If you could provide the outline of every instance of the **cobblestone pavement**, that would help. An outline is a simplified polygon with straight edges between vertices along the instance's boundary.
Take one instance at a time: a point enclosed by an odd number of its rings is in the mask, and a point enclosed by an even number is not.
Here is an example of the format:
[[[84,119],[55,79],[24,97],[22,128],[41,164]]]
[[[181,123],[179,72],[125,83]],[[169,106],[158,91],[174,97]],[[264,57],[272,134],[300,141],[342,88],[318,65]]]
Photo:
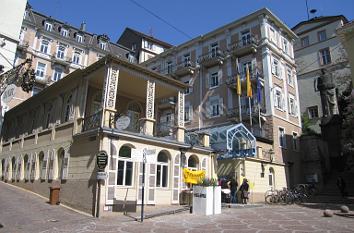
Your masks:
[[[0,182],[0,222],[4,227],[0,228],[0,232],[13,233],[24,232],[29,233],[33,232],[50,233],[116,232],[133,233],[163,233],[167,232],[171,233],[175,232],[196,233],[221,232],[225,233],[232,232],[286,232],[354,232],[354,218],[335,216],[330,218],[322,217],[323,209],[328,208],[338,209],[338,205],[333,204],[331,205],[317,204],[302,206],[290,205],[292,206],[268,206],[244,208],[224,208],[221,215],[211,216],[198,216],[185,212],[173,215],[162,216],[146,220],[142,223],[134,221],[129,218],[124,216],[110,217],[98,219],[77,213],[60,206],[51,206],[46,203],[44,199],[33,194],[16,188]]]

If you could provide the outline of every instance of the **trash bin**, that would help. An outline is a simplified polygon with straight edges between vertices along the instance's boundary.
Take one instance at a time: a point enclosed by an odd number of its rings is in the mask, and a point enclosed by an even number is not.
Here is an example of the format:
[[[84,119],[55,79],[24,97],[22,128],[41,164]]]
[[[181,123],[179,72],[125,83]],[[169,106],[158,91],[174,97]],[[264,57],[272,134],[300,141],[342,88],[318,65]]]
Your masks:
[[[58,205],[60,204],[59,197],[60,189],[60,185],[56,184],[52,184],[52,186],[50,188],[50,192],[49,203],[52,205]]]

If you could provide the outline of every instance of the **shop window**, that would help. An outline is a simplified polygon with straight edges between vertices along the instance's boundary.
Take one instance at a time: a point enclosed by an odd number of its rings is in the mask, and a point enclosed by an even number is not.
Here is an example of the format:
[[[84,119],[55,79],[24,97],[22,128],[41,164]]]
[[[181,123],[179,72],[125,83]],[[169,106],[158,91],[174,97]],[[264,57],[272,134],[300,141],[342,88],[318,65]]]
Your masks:
[[[131,148],[127,146],[122,146],[120,150],[119,151],[118,168],[117,181],[117,185],[122,186],[132,186],[133,174],[133,162],[131,159]]]
[[[189,157],[188,160],[188,169],[193,170],[198,170],[199,168],[199,162],[198,158],[194,155],[193,155]]]
[[[168,155],[164,152],[160,152],[158,155],[157,161],[157,165],[156,182],[156,187],[164,187],[164,188],[168,187],[168,175],[169,167],[168,162],[169,164],[169,159]]]

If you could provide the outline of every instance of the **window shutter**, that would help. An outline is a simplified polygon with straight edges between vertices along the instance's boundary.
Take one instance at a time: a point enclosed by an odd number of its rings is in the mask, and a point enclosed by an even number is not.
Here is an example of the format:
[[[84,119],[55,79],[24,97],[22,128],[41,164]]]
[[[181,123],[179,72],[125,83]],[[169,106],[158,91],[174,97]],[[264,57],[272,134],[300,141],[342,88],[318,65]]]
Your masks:
[[[276,74],[275,69],[274,59],[271,59],[272,65],[272,66],[271,70],[272,74]]]
[[[223,115],[223,98],[220,98],[219,101],[219,114],[222,115]]]
[[[41,179],[44,180],[46,179],[47,170],[48,160],[48,153],[46,153],[43,158],[42,168],[40,169],[42,169],[41,174]]]
[[[298,116],[298,108],[297,103],[294,99],[294,116],[298,117],[296,116]]]
[[[175,157],[173,165],[173,169],[172,170],[173,174],[173,178],[172,195],[172,203],[175,204],[179,204],[179,191],[180,173],[180,156],[178,153]]]
[[[146,164],[146,165],[148,169],[148,178],[147,195],[148,197],[147,204],[155,204],[155,195],[156,177],[156,170],[157,172],[156,164]],[[169,176],[171,175],[168,172],[168,176]],[[168,178],[169,181],[169,177]]]
[[[139,163],[139,168],[138,185],[137,200],[137,204],[141,204],[142,202],[142,190],[141,186],[142,186],[143,175],[142,170],[143,172],[143,162],[139,162],[138,165]],[[144,198],[145,201],[147,195],[145,195]],[[146,175],[145,177],[145,182],[146,180]],[[145,184],[146,186],[146,181]]]
[[[69,161],[70,156],[69,151],[67,148],[65,151],[63,165],[62,171],[58,171],[61,172],[62,172],[61,176],[63,180],[64,180],[68,179],[68,175]]]
[[[278,101],[276,89],[275,88],[273,92],[274,106],[277,107],[278,105]]]
[[[113,204],[115,196],[115,192],[117,180],[117,163],[118,158],[117,143],[119,143],[115,140],[110,141],[110,150],[108,164],[108,181],[106,185],[106,204]],[[132,149],[131,153],[134,154],[136,152],[133,152],[137,149]],[[135,164],[132,165],[135,166]]]
[[[282,110],[286,110],[285,105],[285,98],[283,92],[281,95],[281,104]]]

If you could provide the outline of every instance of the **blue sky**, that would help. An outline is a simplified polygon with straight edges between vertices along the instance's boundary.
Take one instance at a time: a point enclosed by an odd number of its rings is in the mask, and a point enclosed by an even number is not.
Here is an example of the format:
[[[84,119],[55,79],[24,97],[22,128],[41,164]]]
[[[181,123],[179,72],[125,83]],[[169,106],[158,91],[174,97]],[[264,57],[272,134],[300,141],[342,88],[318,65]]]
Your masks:
[[[28,0],[34,10],[38,11],[44,14],[68,23],[74,26],[78,27],[83,20],[87,23],[87,31],[98,34],[106,33],[115,42],[123,31],[125,27],[130,27],[147,34],[151,33],[155,37],[172,44],[177,45],[190,39],[159,20],[136,5],[130,0]],[[305,0],[220,0],[216,1],[208,0],[169,0],[134,0],[137,2],[192,37],[198,36],[264,7],[268,8],[290,27],[294,26],[299,22],[307,19]],[[316,16],[321,16],[338,15],[342,14],[350,20],[354,19],[354,0],[308,0],[309,9],[317,9]]]

